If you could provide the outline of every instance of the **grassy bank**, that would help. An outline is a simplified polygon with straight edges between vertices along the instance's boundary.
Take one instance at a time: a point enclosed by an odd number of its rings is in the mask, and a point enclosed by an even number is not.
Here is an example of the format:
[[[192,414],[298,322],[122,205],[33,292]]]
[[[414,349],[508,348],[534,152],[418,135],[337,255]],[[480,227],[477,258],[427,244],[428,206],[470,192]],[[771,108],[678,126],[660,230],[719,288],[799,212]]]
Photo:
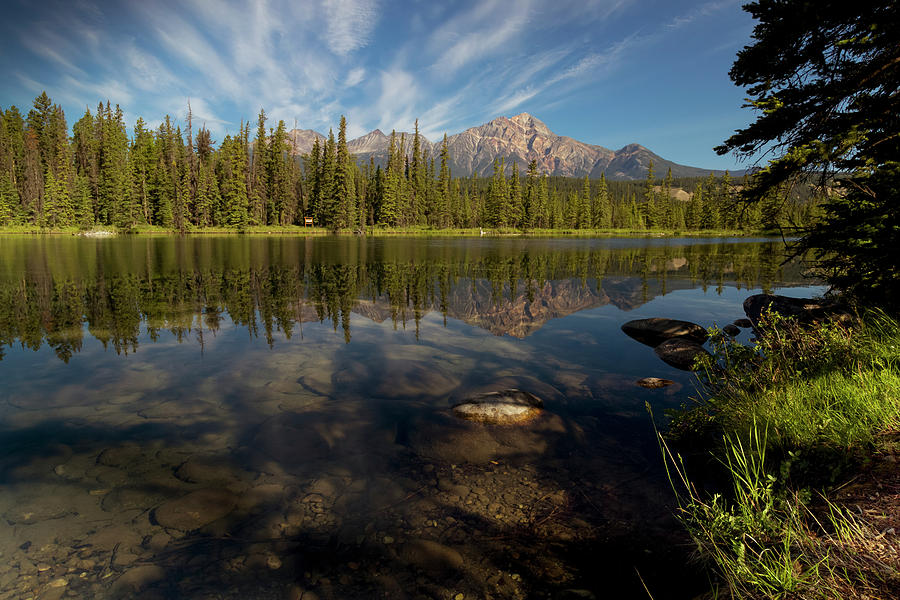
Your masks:
[[[900,493],[889,497],[890,486],[900,485],[895,461],[900,420],[900,323],[880,313],[868,313],[851,327],[830,323],[804,328],[791,321],[772,317],[754,348],[743,347],[722,336],[714,336],[717,364],[705,371],[703,391],[696,405],[674,414],[670,430],[661,440],[673,484],[678,494],[679,516],[695,541],[699,558],[708,562],[715,574],[713,597],[758,598],[894,598],[900,588],[900,538],[890,524],[900,513]],[[850,482],[869,479],[873,489],[852,505],[842,506],[839,491]],[[864,506],[870,497],[873,511]]]
[[[366,236],[477,237],[685,237],[743,237],[767,235],[780,235],[781,232],[732,230],[704,230],[696,231],[674,230],[582,229],[535,229],[524,231],[513,228],[487,229],[475,228],[450,228],[438,229],[424,226],[402,227],[376,227],[368,227],[364,232]],[[77,235],[99,230],[128,234],[172,235],[176,234],[217,235],[287,235],[314,236],[334,234],[355,235],[362,233],[351,229],[336,231],[318,227],[286,226],[257,226],[241,228],[227,228],[219,227],[199,228],[180,231],[148,225],[125,229],[113,227],[97,227],[87,230],[71,227],[55,228],[26,225],[0,227],[0,234],[14,234],[33,235],[42,234],[65,235]]]

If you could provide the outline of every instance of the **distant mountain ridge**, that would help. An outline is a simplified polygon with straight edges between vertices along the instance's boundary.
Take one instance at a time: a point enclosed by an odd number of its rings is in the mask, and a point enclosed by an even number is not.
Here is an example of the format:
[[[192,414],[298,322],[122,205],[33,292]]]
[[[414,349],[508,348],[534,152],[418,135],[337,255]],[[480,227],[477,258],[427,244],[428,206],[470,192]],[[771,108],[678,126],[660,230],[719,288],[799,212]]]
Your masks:
[[[450,167],[454,176],[490,175],[494,160],[501,157],[509,164],[518,164],[520,171],[525,171],[532,160],[536,160],[539,172],[559,176],[599,178],[604,173],[608,179],[632,180],[645,178],[651,160],[657,175],[662,178],[670,167],[674,177],[707,176],[710,172],[719,175],[725,172],[683,165],[664,159],[643,146],[633,143],[615,151],[555,134],[541,121],[527,112],[511,117],[498,117],[489,122],[447,137]],[[369,162],[370,158],[378,165],[386,165],[390,141],[390,136],[378,129],[348,142],[348,150],[356,156],[359,163]],[[316,138],[324,140],[325,136],[312,130],[295,130],[288,132],[296,154],[304,154],[310,151]],[[421,148],[431,156],[439,157],[441,141],[433,142],[419,135]],[[413,134],[406,132],[406,150],[411,153]],[[401,132],[397,132],[397,143],[399,144]]]

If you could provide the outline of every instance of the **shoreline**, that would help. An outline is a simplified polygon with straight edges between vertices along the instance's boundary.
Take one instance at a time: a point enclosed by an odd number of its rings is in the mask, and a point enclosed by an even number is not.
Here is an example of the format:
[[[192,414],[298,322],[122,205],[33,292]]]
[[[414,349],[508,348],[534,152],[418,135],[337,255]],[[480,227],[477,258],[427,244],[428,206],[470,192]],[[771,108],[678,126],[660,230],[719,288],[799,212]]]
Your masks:
[[[869,309],[857,317],[826,307],[825,311],[800,313],[796,320],[774,315],[757,322],[758,339],[754,347],[743,347],[713,329],[715,360],[699,377],[707,384],[693,404],[677,410],[666,431],[659,433],[660,447],[677,500],[677,516],[693,539],[697,556],[710,567],[713,589],[739,597],[861,597],[874,597],[900,586],[900,471],[896,466],[900,453],[900,364],[896,350],[900,337],[900,323],[881,312]]]
[[[754,237],[783,238],[787,232],[773,231],[717,230],[638,230],[616,229],[536,229],[525,231],[515,229],[483,230],[476,228],[452,229],[437,229],[410,227],[404,228],[370,228],[363,232],[348,230],[333,231],[328,229],[293,226],[286,227],[262,226],[242,229],[222,228],[207,228],[182,231],[152,227],[122,230],[112,227],[97,229],[23,227],[0,227],[0,235],[63,235],[87,237],[111,237],[137,235],[161,236],[256,235],[289,235],[301,237],[343,236],[374,237],[408,236],[413,237],[471,237],[478,238],[519,237],[524,238],[565,237],[580,238],[603,237],[681,238],[690,237],[726,237],[745,238]]]

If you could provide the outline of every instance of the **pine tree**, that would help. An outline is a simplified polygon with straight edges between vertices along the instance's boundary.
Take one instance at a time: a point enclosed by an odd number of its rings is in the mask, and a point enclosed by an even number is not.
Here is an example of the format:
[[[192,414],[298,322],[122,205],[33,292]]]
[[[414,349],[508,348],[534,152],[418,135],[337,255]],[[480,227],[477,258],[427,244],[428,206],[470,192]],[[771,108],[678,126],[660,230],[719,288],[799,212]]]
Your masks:
[[[28,128],[36,138],[37,146],[42,172],[53,165],[55,148],[52,129],[51,120],[54,110],[52,103],[45,90],[33,101],[33,109],[29,111],[27,119]]]
[[[519,226],[524,232],[530,229],[534,226],[535,216],[535,212],[538,202],[538,180],[537,163],[535,159],[531,159],[526,176],[525,187],[519,220]]]
[[[719,201],[717,195],[717,187],[714,175],[711,172],[704,185],[704,199],[701,217],[701,227],[704,229],[713,230],[721,228],[721,223],[719,207]]]
[[[19,200],[18,193],[14,181],[10,175],[9,171],[4,170],[0,172],[0,226],[7,226],[15,223],[18,210]]]
[[[514,227],[519,227],[519,220],[522,210],[522,193],[521,189],[518,165],[514,163],[509,182],[509,191],[505,211],[506,225]]]
[[[296,203],[293,199],[288,161],[292,160],[287,142],[287,134],[284,120],[279,120],[266,152],[268,163],[266,170],[269,205],[267,223],[285,226],[294,222],[294,214]]]
[[[702,227],[703,209],[703,189],[702,185],[698,183],[695,187],[689,202],[686,218],[686,227],[691,230],[698,230]]]
[[[76,174],[75,178],[73,203],[74,207],[74,223],[79,227],[83,229],[89,228],[94,222],[93,199],[90,181],[86,175]]]
[[[551,227],[549,218],[546,216],[549,208],[549,193],[548,189],[549,181],[549,176],[545,173],[541,178],[538,190],[537,201],[534,213],[536,218],[535,223],[537,228]]]
[[[41,214],[36,216],[35,225],[44,226],[55,227],[59,225],[59,208],[57,204],[57,191],[56,180],[52,170],[48,167],[45,172],[44,181],[45,186],[43,197],[43,210]]]
[[[581,194],[578,200],[577,217],[577,221],[574,225],[579,229],[586,229],[591,226],[592,210],[592,202],[590,188],[590,183],[588,175],[585,175],[583,179]]]
[[[675,224],[675,219],[673,209],[673,202],[671,193],[672,185],[672,174],[671,167],[669,167],[664,182],[661,195],[662,205],[660,213],[663,228],[672,228]]]
[[[41,160],[38,136],[29,128],[25,131],[24,142],[24,155],[23,182],[20,197],[22,204],[22,212],[28,216],[28,220],[34,224],[40,224],[44,221],[43,210],[43,194],[44,190],[43,171],[41,167]]]
[[[596,229],[604,229],[612,226],[612,209],[605,174],[601,174],[601,177],[597,187],[597,195],[593,204],[592,227]]]
[[[324,147],[320,165],[321,172],[320,177],[320,199],[318,221],[321,226],[336,229],[340,226],[336,222],[337,202],[335,181],[336,163],[336,144],[333,131],[329,129],[329,135]]]
[[[251,155],[250,200],[250,224],[255,225],[267,225],[267,206],[269,199],[267,169],[267,153],[266,116],[265,111],[261,108],[258,116],[256,137]]]
[[[318,220],[320,212],[321,196],[321,148],[318,137],[316,137],[310,152],[305,158],[304,164],[305,174],[305,182],[308,198],[305,216],[312,216],[315,220],[315,224],[320,224]]]
[[[451,176],[449,164],[449,154],[447,137],[446,132],[443,137],[440,154],[440,167],[437,198],[438,208],[438,227],[445,227],[449,225],[449,219],[451,203]],[[456,217],[457,211],[453,209],[452,214]],[[454,197],[458,196],[454,193]]]
[[[350,227],[356,223],[356,215],[355,190],[353,174],[353,161],[347,146],[346,133],[346,118],[342,115],[340,121],[338,140],[336,153],[335,184],[336,203],[333,227],[336,229]]]
[[[219,165],[221,169],[221,189],[224,205],[224,221],[228,226],[236,228],[245,228],[249,220],[249,201],[246,184],[246,155],[243,145],[244,132],[242,123],[240,136],[233,138],[227,135],[220,150],[221,159]]]
[[[644,201],[641,207],[642,211],[641,214],[643,223],[649,228],[653,228],[659,226],[657,199],[657,195],[655,191],[655,179],[652,160],[650,161],[644,189]]]
[[[408,174],[411,196],[411,204],[414,210],[413,222],[435,224],[434,209],[426,200],[426,188],[427,184],[426,171],[426,160],[421,151],[418,123],[418,118],[415,122],[411,163]]]

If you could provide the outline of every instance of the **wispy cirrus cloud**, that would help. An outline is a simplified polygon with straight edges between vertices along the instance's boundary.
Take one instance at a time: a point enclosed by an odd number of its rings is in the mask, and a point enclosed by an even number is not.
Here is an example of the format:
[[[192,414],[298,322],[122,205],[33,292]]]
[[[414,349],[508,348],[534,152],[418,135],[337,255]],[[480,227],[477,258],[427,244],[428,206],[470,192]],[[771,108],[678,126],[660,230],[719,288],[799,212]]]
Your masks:
[[[372,31],[377,21],[376,4],[374,0],[323,0],[323,8],[325,12],[327,27],[327,42],[332,52],[340,56],[345,56],[365,46],[369,43]]]
[[[438,55],[438,59],[434,66],[435,70],[442,73],[451,74],[466,65],[506,49],[525,28],[529,21],[532,4],[530,0],[520,0],[513,11],[505,0],[486,0],[476,4],[475,8],[453,18],[432,35],[430,42],[430,50]]]
[[[666,29],[678,29],[690,25],[698,20],[711,15],[725,8],[739,6],[744,0],[717,0],[694,7],[682,14],[675,16],[670,22],[666,24]]]
[[[434,140],[504,113],[551,110],[566,118],[563,107],[587,96],[602,97],[623,81],[653,80],[668,59],[659,49],[689,42],[694,31],[705,31],[703,56],[734,46],[732,39],[747,27],[743,21],[709,29],[736,9],[740,0],[681,0],[645,10],[637,0],[465,0],[450,3],[420,2],[396,3],[373,0],[161,0],[139,3],[101,3],[89,0],[47,0],[37,5],[11,0],[14,11],[0,26],[0,68],[14,75],[0,82],[0,105],[28,102],[42,88],[69,110],[80,111],[108,98],[149,123],[157,123],[166,113],[183,122],[189,98],[195,121],[207,122],[218,140],[264,108],[272,126],[280,120],[325,132],[345,113],[353,136],[375,128],[409,130],[418,116],[421,131]]]

